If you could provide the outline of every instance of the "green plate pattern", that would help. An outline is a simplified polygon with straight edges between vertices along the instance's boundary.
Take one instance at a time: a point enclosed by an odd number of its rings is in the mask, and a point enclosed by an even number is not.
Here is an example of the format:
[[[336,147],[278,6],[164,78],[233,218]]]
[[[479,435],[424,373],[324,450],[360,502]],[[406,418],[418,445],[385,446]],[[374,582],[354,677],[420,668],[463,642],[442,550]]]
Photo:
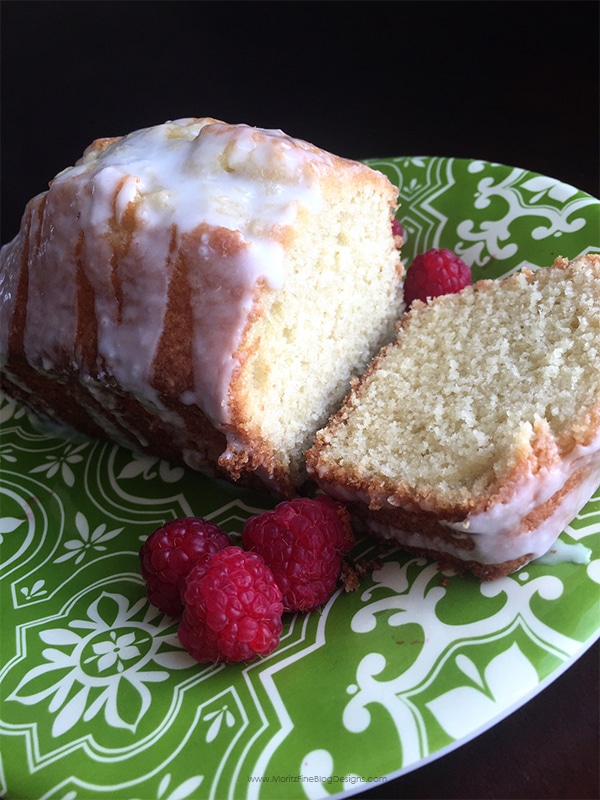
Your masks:
[[[273,505],[269,499],[102,442],[59,436],[39,428],[22,407],[0,399],[0,612],[0,795],[41,800],[200,800],[206,798],[323,798],[350,794],[420,765],[471,738],[526,702],[584,652],[600,634],[600,490],[560,537],[567,546],[582,543],[592,551],[590,563],[531,564],[513,576],[488,584],[441,574],[433,564],[396,551],[385,552],[382,563],[355,592],[338,591],[320,612],[287,617],[279,649],[268,657],[247,665],[210,666],[193,663],[177,643],[176,624],[148,604],[138,569],[138,550],[145,537],[166,519],[193,514],[209,517],[237,536],[246,517]],[[573,187],[524,170],[488,162],[434,157],[405,157],[369,161],[399,186],[402,206],[398,213],[407,235],[404,260],[432,246],[452,248],[473,266],[474,277],[498,277],[525,265],[542,268],[558,256],[600,251],[600,202]],[[352,555],[371,560],[379,551],[372,541],[360,540]]]

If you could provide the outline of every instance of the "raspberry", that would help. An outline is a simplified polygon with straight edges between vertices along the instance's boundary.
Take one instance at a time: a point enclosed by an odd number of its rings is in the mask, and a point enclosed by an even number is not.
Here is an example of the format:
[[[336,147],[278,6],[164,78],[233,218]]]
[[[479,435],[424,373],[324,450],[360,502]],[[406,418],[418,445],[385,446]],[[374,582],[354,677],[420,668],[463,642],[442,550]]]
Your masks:
[[[471,269],[454,253],[446,248],[429,250],[423,254],[417,255],[407,271],[404,283],[404,299],[408,309],[416,298],[426,303],[428,299],[445,294],[456,293],[472,283]]]
[[[199,518],[190,517],[170,521],[152,533],[140,549],[140,566],[150,600],[162,613],[176,617],[181,615],[183,607],[180,595],[186,576],[196,564],[206,565],[210,556],[232,543],[229,536],[215,523]]]
[[[392,233],[394,237],[396,246],[399,250],[405,242],[404,230],[402,225],[398,219],[394,218],[392,222]]]
[[[310,611],[325,603],[334,590],[341,571],[343,555],[350,550],[354,542],[347,510],[340,504],[328,498],[298,498],[282,502],[272,510],[250,518],[245,523],[242,535],[243,546],[248,550],[259,553],[272,570],[276,581],[282,592],[284,609],[288,611]]]
[[[199,662],[224,662],[235,663],[245,661],[269,654],[278,646],[282,627],[283,608],[280,591],[269,568],[258,554],[245,551],[238,546],[229,546],[212,556],[206,568],[195,566],[188,575],[184,592],[184,611],[178,634],[180,643]]]

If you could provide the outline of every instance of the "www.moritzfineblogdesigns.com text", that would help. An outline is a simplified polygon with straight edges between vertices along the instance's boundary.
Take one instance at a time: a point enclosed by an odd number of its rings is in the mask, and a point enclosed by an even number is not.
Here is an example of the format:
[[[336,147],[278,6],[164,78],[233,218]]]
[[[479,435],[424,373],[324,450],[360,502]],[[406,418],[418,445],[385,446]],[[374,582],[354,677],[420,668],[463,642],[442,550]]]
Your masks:
[[[270,776],[248,776],[248,782],[267,783],[313,783],[328,784],[339,783],[350,784],[386,782],[386,777],[364,777],[356,775],[336,776],[318,776],[296,775],[274,775]]]

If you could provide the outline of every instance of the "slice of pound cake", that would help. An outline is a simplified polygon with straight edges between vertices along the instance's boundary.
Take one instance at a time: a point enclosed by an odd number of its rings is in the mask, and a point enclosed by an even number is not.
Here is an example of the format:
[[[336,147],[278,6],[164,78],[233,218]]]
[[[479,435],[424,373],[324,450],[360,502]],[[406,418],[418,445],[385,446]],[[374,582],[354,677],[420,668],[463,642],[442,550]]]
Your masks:
[[[206,119],[180,119],[120,137],[95,141],[76,164],[57,175],[48,189],[28,203],[18,236],[0,252],[0,362],[4,391],[44,414],[96,436],[108,437],[129,447],[245,484],[266,486],[286,496],[296,493],[306,480],[304,452],[347,393],[352,376],[361,374],[380,347],[394,338],[394,324],[401,310],[401,262],[392,229],[398,191],[383,174],[280,132]]]
[[[318,435],[307,456],[308,469],[325,491],[346,502],[364,527],[378,537],[396,542],[409,551],[434,557],[442,566],[475,573],[482,581],[506,575],[546,552],[600,484],[600,255],[587,255],[570,262],[559,258],[552,267],[517,273],[498,281],[483,280],[457,294],[440,297],[427,304],[417,302],[403,319],[396,342],[382,349],[362,379],[356,382],[341,409]]]

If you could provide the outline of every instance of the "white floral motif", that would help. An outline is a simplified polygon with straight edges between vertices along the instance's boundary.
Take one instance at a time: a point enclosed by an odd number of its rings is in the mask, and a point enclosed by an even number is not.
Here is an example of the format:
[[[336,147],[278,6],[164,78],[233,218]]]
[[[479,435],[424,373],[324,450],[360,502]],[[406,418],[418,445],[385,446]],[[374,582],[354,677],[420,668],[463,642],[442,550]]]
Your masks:
[[[60,473],[63,480],[68,487],[73,487],[75,482],[75,476],[70,466],[79,463],[83,460],[82,450],[88,446],[88,441],[81,444],[67,444],[64,448],[63,454],[59,456],[47,455],[45,464],[41,464],[31,470],[31,474],[45,472],[47,478],[51,478]]]
[[[16,420],[25,416],[26,412],[25,408],[8,399],[1,391],[0,393],[0,425],[5,423],[12,419]]]
[[[544,196],[562,203],[566,202],[578,192],[576,188],[566,184],[558,182],[551,178],[540,175],[534,175],[522,184],[522,187],[533,193],[531,200],[532,203],[538,203]]]
[[[362,599],[367,603],[352,619],[352,631],[365,634],[376,627],[379,613],[384,612],[387,624],[393,627],[407,624],[418,625],[422,628],[422,645],[416,657],[404,671],[390,678],[377,679],[385,671],[389,674],[390,665],[382,653],[372,652],[362,658],[356,669],[356,682],[346,688],[351,697],[343,713],[343,723],[347,730],[358,733],[366,730],[372,722],[371,710],[374,705],[382,705],[392,718],[402,743],[403,765],[412,763],[428,754],[427,730],[424,720],[413,699],[422,689],[422,677],[427,674],[432,681],[455,652],[459,642],[488,642],[509,636],[519,628],[554,656],[564,660],[578,651],[579,643],[552,629],[536,616],[531,606],[531,600],[536,595],[547,601],[558,600],[564,589],[562,581],[554,576],[541,576],[522,585],[510,577],[480,585],[480,591],[483,597],[503,597],[504,601],[500,608],[485,618],[458,624],[447,623],[436,612],[437,605],[446,596],[446,589],[439,585],[439,573],[436,564],[425,566],[411,583],[407,571],[415,564],[423,565],[421,560],[409,560],[403,566],[396,562],[387,562],[382,569],[373,573],[375,586],[363,593]],[[489,684],[495,687],[490,703],[480,700],[477,711],[487,720],[518,698],[501,695],[492,674],[485,674]],[[520,667],[526,681],[515,684],[519,697],[537,682],[537,676],[520,661]],[[388,589],[387,595],[373,601],[372,594],[379,589]],[[517,663],[520,658],[511,649],[505,658]],[[466,661],[460,659],[458,664],[467,670]],[[495,675],[499,661],[491,668]]]
[[[184,469],[180,467],[172,467],[168,462],[154,457],[143,455],[134,455],[132,460],[119,472],[118,479],[131,479],[141,476],[145,480],[150,480],[158,476],[166,483],[174,483],[179,480],[184,474]],[[158,472],[154,467],[158,466]]]
[[[24,523],[25,520],[13,517],[7,517],[0,518],[0,543],[2,543],[4,534],[11,533]]]
[[[35,581],[31,588],[27,587],[22,587],[20,591],[24,596],[28,600],[45,595],[47,594],[47,590],[44,588],[45,584],[45,580],[42,579]]]
[[[143,598],[130,606],[127,598],[119,594],[104,593],[87,608],[87,618],[70,620],[67,627],[44,629],[39,632],[40,641],[50,646],[42,650],[37,665],[28,671],[6,700],[34,706],[48,700],[48,711],[55,716],[51,734],[57,738],[82,722],[90,722],[102,712],[107,726],[127,729],[133,732],[149,708],[152,699],[148,684],[161,683],[169,679],[168,669],[184,669],[196,663],[179,647],[171,620],[159,614],[156,622],[157,611]],[[145,606],[147,610],[141,621],[138,616]]]
[[[204,778],[202,775],[197,775],[187,779],[173,789],[169,790],[172,776],[169,772],[161,779],[156,796],[157,800],[184,800],[190,797],[201,784]],[[170,793],[166,794],[167,790]]]
[[[515,642],[509,648],[492,659],[484,670],[484,677],[480,675],[475,664],[465,654],[458,654],[455,660],[457,665],[465,675],[478,685],[478,688],[466,685],[453,688],[426,704],[447,733],[455,739],[465,736],[475,729],[483,725],[497,714],[508,708],[524,694],[534,689],[539,684],[536,670]],[[456,713],[457,708],[461,709],[461,714]],[[510,680],[505,679],[507,675],[511,676]]]
[[[103,523],[97,527],[94,531],[90,531],[89,524],[86,518],[81,512],[77,512],[75,522],[76,527],[80,535],[80,539],[70,539],[65,542],[64,547],[68,552],[55,559],[53,563],[61,563],[73,557],[75,558],[75,564],[80,564],[87,552],[93,550],[101,552],[108,549],[103,543],[112,539],[118,535],[123,529],[122,527],[111,531],[106,530],[107,526]]]
[[[515,167],[503,180],[497,182],[488,174],[479,181],[475,196],[474,209],[487,209],[495,198],[500,198],[509,206],[502,219],[482,221],[477,226],[473,220],[466,219],[457,225],[457,234],[461,239],[453,249],[471,265],[484,266],[490,255],[496,259],[509,259],[517,253],[517,245],[509,230],[512,223],[520,217],[539,218],[541,224],[531,231],[532,239],[539,240],[577,231],[585,226],[585,218],[572,216],[585,206],[595,202],[593,198],[571,196],[578,193],[570,187],[542,177],[534,177],[520,183],[526,172]],[[541,202],[546,196],[552,200],[563,203],[562,207]],[[478,172],[477,163],[470,166],[470,172]]]
[[[404,158],[399,161],[405,168],[411,165],[419,167],[425,169],[427,168],[427,163],[425,159],[421,157],[411,157],[407,158]]]
[[[14,463],[18,460],[15,455],[13,455],[14,450],[12,445],[7,444],[5,445],[0,445],[0,460],[3,460],[7,462]]]
[[[300,774],[303,780],[302,788],[308,800],[322,800],[333,796],[326,787],[334,786],[335,796],[339,796],[337,790],[345,790],[369,783],[363,777],[355,773],[349,773],[343,776],[334,774],[334,761],[330,752],[321,748],[307,753],[302,760],[300,768]]]
[[[98,673],[103,672],[115,665],[118,672],[122,672],[126,669],[124,662],[140,656],[140,650],[136,643],[136,637],[135,633],[129,632],[118,636],[115,631],[110,631],[108,640],[105,640],[92,645],[93,654],[85,659],[84,663],[88,664],[95,661],[97,665]]]
[[[205,721],[212,721],[206,735],[206,742],[209,743],[213,741],[219,734],[223,721],[225,721],[227,727],[233,727],[235,723],[235,718],[231,711],[229,710],[226,704],[219,709],[208,714],[204,718]]]

